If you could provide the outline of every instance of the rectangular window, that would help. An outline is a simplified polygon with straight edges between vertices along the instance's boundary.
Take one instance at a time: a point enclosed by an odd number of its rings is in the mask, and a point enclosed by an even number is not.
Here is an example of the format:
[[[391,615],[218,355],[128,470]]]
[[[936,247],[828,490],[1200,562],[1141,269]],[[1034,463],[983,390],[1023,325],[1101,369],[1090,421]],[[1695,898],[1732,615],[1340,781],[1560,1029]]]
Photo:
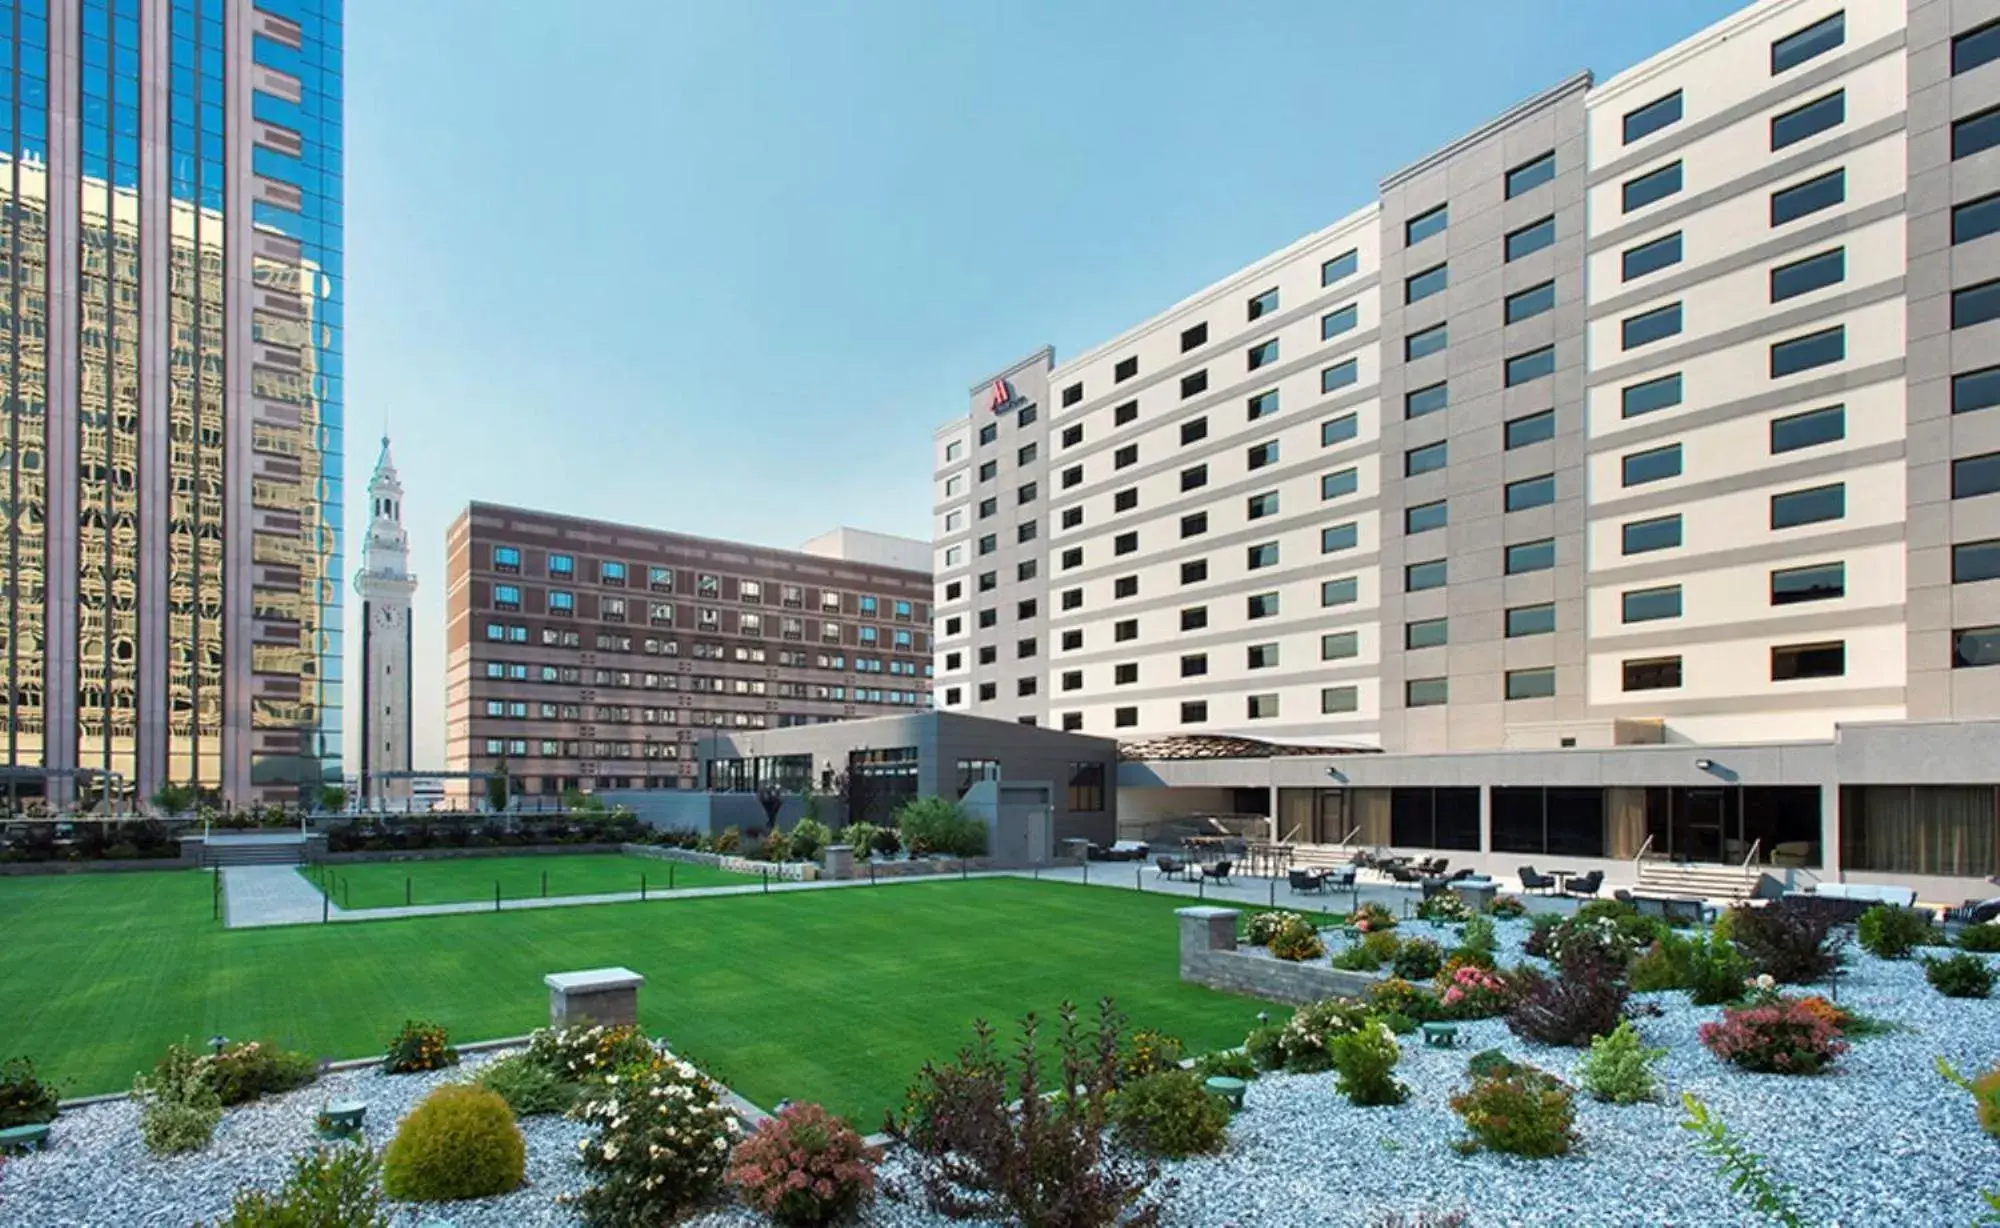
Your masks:
[[[1621,416],[1628,419],[1679,405],[1682,401],[1682,379],[1679,372],[1634,385],[1628,386],[1621,390]]]
[[[1181,445],[1186,446],[1199,441],[1207,436],[1207,419],[1203,417],[1184,422],[1181,426],[1179,436]]]
[[[568,614],[574,612],[575,602],[574,594],[560,590],[550,590],[547,597],[547,607],[549,612],[553,614]]]
[[[1555,499],[1555,478],[1553,473],[1507,483],[1504,489],[1504,507],[1508,513],[1552,504]]]
[[[1555,368],[1555,350],[1553,346],[1547,346],[1508,358],[1505,365],[1505,385],[1509,387],[1517,386],[1550,376]]]
[[[1666,516],[1627,523],[1621,527],[1622,553],[1627,556],[1678,547],[1682,541],[1682,518],[1678,513]]]
[[[1358,577],[1344,577],[1321,582],[1322,608],[1329,608],[1353,604],[1358,601]]]
[[[1841,361],[1845,358],[1844,325],[1831,328],[1773,344],[1770,349],[1770,373],[1772,378],[1780,378]]]
[[[1672,93],[1625,114],[1622,121],[1623,143],[1628,145],[1677,122],[1682,118],[1683,100],[1681,91],[1677,90]]]
[[[1683,235],[1679,231],[1622,252],[1622,280],[1628,282],[1680,263],[1683,257]]]
[[[1322,316],[1322,340],[1329,340],[1356,327],[1358,320],[1358,308],[1356,304],[1350,304]]]
[[[1197,559],[1181,563],[1180,580],[1183,585],[1205,582],[1208,572],[1206,559]]]
[[[1507,671],[1505,675],[1505,698],[1510,701],[1553,697],[1555,693],[1555,671],[1553,667],[1539,667]]]
[[[1770,573],[1770,604],[1776,606],[1837,599],[1845,596],[1844,562],[1833,562],[1775,570]]]
[[[1405,592],[1415,592],[1444,587],[1447,582],[1447,560],[1440,559],[1410,564],[1405,566]]]
[[[1682,472],[1682,449],[1679,442],[1666,446],[1628,455],[1621,459],[1622,486],[1629,487],[1679,476]]]
[[[1966,158],[2000,144],[2000,107],[1993,107],[1954,122],[1952,128],[1952,156],[1954,160]]]
[[[1355,384],[1358,379],[1358,360],[1351,358],[1345,361],[1323,369],[1321,373],[1321,386],[1324,395]]]
[[[1682,304],[1678,302],[1625,318],[1621,323],[1622,346],[1627,351],[1679,334],[1682,330]]]
[[[1405,468],[1406,476],[1415,476],[1444,469],[1448,463],[1448,445],[1445,440],[1406,451]]]
[[[1843,247],[1824,252],[1773,269],[1770,274],[1770,299],[1774,303],[1843,282],[1845,274],[1845,253]]]
[[[1405,246],[1412,246],[1433,235],[1443,232],[1448,227],[1448,206],[1442,204],[1406,220],[1405,226]]]
[[[1276,542],[1253,545],[1246,549],[1246,568],[1252,571],[1276,566],[1279,562],[1279,548]]]
[[[1952,412],[1957,413],[1971,412],[2000,405],[2000,367],[1991,367],[1955,375],[1952,382]]]
[[[1247,696],[1246,710],[1247,718],[1252,720],[1276,718],[1279,714],[1279,696],[1275,693],[1266,693]]]
[[[1952,471],[1952,499],[1969,498],[2000,492],[2000,451],[1954,460]]]
[[[1138,505],[1138,492],[1136,488],[1128,488],[1114,493],[1114,512],[1121,513],[1135,509]]]
[[[1248,470],[1253,471],[1276,464],[1279,459],[1279,444],[1275,439],[1251,446],[1246,449],[1246,466]]]
[[[1405,361],[1413,361],[1442,351],[1448,347],[1448,324],[1441,323],[1405,337]]]
[[[1531,605],[1509,608],[1505,615],[1505,635],[1509,638],[1520,638],[1554,633],[1556,622],[1555,607],[1553,603],[1540,603]]]
[[[1406,304],[1414,303],[1446,289],[1448,285],[1448,266],[1442,263],[1419,272],[1405,279]]]
[[[550,554],[547,559],[547,571],[552,576],[571,576],[574,572],[574,561],[571,556],[564,554]]]
[[[1622,662],[1622,689],[1628,692],[1679,688],[1682,684],[1682,659],[1678,656],[1631,660]]]
[[[1114,556],[1121,556],[1125,554],[1138,552],[1138,536],[1136,531],[1128,531],[1118,534],[1114,539]]]
[[[1208,672],[1208,660],[1205,653],[1184,655],[1180,659],[1180,677],[1192,677],[1205,676]]]
[[[1954,207],[1952,214],[1952,243],[1960,245],[2000,231],[2000,192]],[[1993,28],[2000,31],[2000,23]]]
[[[1953,668],[1979,668],[2000,665],[2000,625],[1959,629],[1954,632]]]
[[[1770,452],[1778,454],[1844,439],[1844,407],[1837,405],[1774,419],[1770,425]]]
[[[1017,453],[1017,465],[1026,466],[1034,462],[1038,454],[1038,449],[1035,443],[1030,443],[1020,448]]]
[[[1449,399],[1447,382],[1439,382],[1408,392],[1405,397],[1405,419],[1415,419],[1447,408]]]
[[[1084,520],[1083,507],[1079,505],[1062,510],[1061,519],[1062,528],[1066,530],[1081,526]]]
[[[1510,325],[1550,311],[1555,303],[1555,282],[1549,281],[1509,295],[1504,301],[1504,321]]]
[[[1208,528],[1208,520],[1206,511],[1184,515],[1181,520],[1180,531],[1182,539],[1186,539],[1206,533]]]
[[[1553,538],[1534,541],[1507,546],[1505,550],[1505,572],[1510,575],[1523,574],[1552,569],[1555,563],[1555,544]]]
[[[1181,334],[1180,343],[1181,352],[1186,353],[1206,343],[1207,339],[1207,329],[1205,322],[1185,329]]]
[[[1771,121],[1770,147],[1775,152],[1844,123],[1844,90],[1838,90],[1830,94],[1775,117]]]
[[[1446,527],[1448,520],[1448,504],[1446,500],[1439,500],[1405,508],[1405,535],[1410,536]]]
[[[1246,668],[1252,670],[1274,668],[1279,665],[1279,646],[1275,643],[1249,645],[1246,652]]]
[[[1278,362],[1280,351],[1278,339],[1272,338],[1249,348],[1246,352],[1246,367],[1250,372]]]
[[[1774,42],[1771,48],[1771,73],[1775,76],[1843,45],[1845,37],[1844,10],[1830,16]]]
[[[1083,427],[1081,423],[1075,423],[1065,428],[1061,436],[1061,446],[1065,449],[1080,445],[1084,437]]]
[[[1275,414],[1279,407],[1279,392],[1273,389],[1248,398],[1246,402],[1246,417],[1248,421],[1256,421]]]
[[[1060,599],[1062,608],[1065,611],[1082,608],[1084,597],[1083,590],[1079,587],[1070,589],[1063,592]]]
[[[1845,183],[1844,168],[1840,168],[1787,188],[1772,193],[1770,207],[1771,226],[1776,227],[1845,202]]]
[[[1132,685],[1138,682],[1138,667],[1136,663],[1121,663],[1114,666],[1114,685]]]
[[[1246,614],[1248,619],[1254,620],[1278,616],[1279,611],[1279,595],[1275,592],[1251,595],[1246,602]]]
[[[1351,250],[1323,262],[1321,272],[1323,287],[1332,285],[1357,271],[1358,267],[1358,250]]]
[[[1322,500],[1329,500],[1354,493],[1358,488],[1358,472],[1356,468],[1350,467],[1335,472],[1323,475],[1321,480]]]
[[[518,573],[521,568],[521,553],[518,548],[510,546],[494,546],[492,552],[492,565],[495,570]]]
[[[510,585],[495,585],[493,589],[493,599],[496,607],[503,609],[519,609],[521,604],[521,591],[518,586]]]
[[[1771,649],[1771,681],[1783,681],[1816,678],[1841,677],[1845,675],[1845,642],[1836,641],[1801,645],[1775,646]]]
[[[1021,523],[1017,528],[1017,543],[1024,543],[1035,540],[1038,535],[1038,527],[1037,522],[1032,520]]]
[[[978,477],[981,482],[992,480],[997,474],[997,462],[990,460],[982,463],[978,471]]]
[[[1180,706],[1180,719],[1183,724],[1191,724],[1202,723],[1207,720],[1208,711],[1206,701],[1183,701]]]
[[[1279,495],[1275,492],[1265,492],[1249,497],[1246,501],[1246,509],[1247,519],[1252,521],[1276,515],[1280,507]]]
[[[1970,327],[2000,318],[2000,279],[1955,290],[1952,295],[1951,325],[1954,329]]]
[[[1321,535],[1322,553],[1332,553],[1356,548],[1358,542],[1358,523],[1348,522],[1343,524],[1324,528]]]
[[[1324,634],[1321,638],[1321,652],[1322,660],[1338,660],[1351,659],[1358,656],[1358,631],[1344,631]]]
[[[1322,688],[1321,693],[1322,714],[1336,714],[1351,713],[1358,710],[1358,688],[1352,685]]]
[[[1180,382],[1180,395],[1182,399],[1188,399],[1205,391],[1208,385],[1208,378],[1206,370],[1195,372],[1183,377]]]
[[[1065,408],[1081,401],[1084,391],[1083,386],[1080,382],[1066,387],[1061,394],[1062,404]]]
[[[1663,586],[1625,592],[1621,596],[1622,621],[1626,624],[1677,618],[1683,614],[1682,591],[1679,585]]]
[[[1121,404],[1114,408],[1114,427],[1121,427],[1135,421],[1138,416],[1138,403],[1134,400]]]
[[[2000,579],[2000,538],[1962,543],[1953,546],[1952,583],[1969,583]]]
[[[1444,645],[1448,642],[1448,619],[1444,618],[1409,621],[1405,628],[1405,648],[1411,650]]]
[[[1273,287],[1249,299],[1247,303],[1246,316],[1249,321],[1254,321],[1277,311],[1279,307],[1279,290]]]
[[[1323,422],[1321,430],[1322,446],[1328,446],[1356,438],[1358,431],[1358,419],[1356,414],[1348,413]]]
[[[1129,356],[1118,361],[1114,368],[1114,383],[1120,383],[1136,376],[1138,369],[1138,360],[1136,356]]]
[[[1552,215],[1507,234],[1504,240],[1505,259],[1510,262],[1551,246],[1556,238],[1555,220]]]
[[[1951,62],[1951,74],[1956,75],[1970,71],[2000,57],[2000,21],[1991,21],[1984,25],[1956,36],[1952,39]]]
[[[1504,429],[1504,441],[1506,449],[1510,450],[1551,439],[1555,432],[1555,410],[1548,409],[1508,421]]]
[[[1625,182],[1621,187],[1622,211],[1628,213],[1679,193],[1683,186],[1683,164],[1679,160]]]
[[[1550,151],[1518,166],[1507,172],[1505,182],[1505,197],[1511,199],[1553,179],[1556,172],[1555,153]]]
[[[1405,684],[1405,705],[1411,708],[1446,705],[1449,701],[1448,679],[1443,678],[1408,679]]]

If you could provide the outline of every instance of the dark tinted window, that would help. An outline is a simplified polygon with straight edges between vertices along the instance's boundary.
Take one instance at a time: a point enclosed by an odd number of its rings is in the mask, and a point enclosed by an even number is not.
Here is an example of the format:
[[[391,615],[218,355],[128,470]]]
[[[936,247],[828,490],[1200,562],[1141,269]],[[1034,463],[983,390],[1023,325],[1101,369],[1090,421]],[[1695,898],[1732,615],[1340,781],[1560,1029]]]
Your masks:
[[[1357,305],[1349,304],[1322,317],[1322,339],[1325,340],[1351,330],[1356,326],[1358,315]]]
[[[1406,220],[1406,245],[1414,245],[1431,236],[1440,233],[1448,227],[1448,208],[1444,205],[1440,205]]]
[[[2000,665],[2000,626],[1958,629],[1954,633],[1953,668],[1976,668]]]
[[[1182,332],[1181,339],[1181,350],[1185,353],[1206,343],[1207,337],[1206,323],[1202,323],[1190,327]]]
[[[1774,379],[1840,361],[1845,357],[1844,325],[1773,344],[1770,353],[1770,374]]]
[[[1779,226],[1824,209],[1844,202],[1844,167],[1774,192],[1771,199],[1770,214],[1772,226]]]
[[[1358,431],[1358,416],[1350,412],[1326,421],[1322,424],[1322,447],[1356,438]]]
[[[1628,523],[1621,527],[1622,553],[1630,555],[1677,547],[1682,542],[1682,524],[1680,514]]]
[[[1405,417],[1412,419],[1445,409],[1448,405],[1448,385],[1444,381],[1408,392],[1405,397]]]
[[[1406,565],[1406,591],[1421,591],[1445,586],[1447,579],[1447,562],[1441,559]]]
[[[1550,310],[1555,302],[1555,284],[1551,281],[1514,293],[1505,299],[1505,322],[1510,324],[1534,317]]]
[[[1138,368],[1138,360],[1136,356],[1130,356],[1119,361],[1114,368],[1114,382],[1122,382],[1136,376]]]
[[[1519,700],[1552,697],[1555,693],[1555,671],[1553,667],[1538,667],[1509,671],[1505,675],[1505,697],[1509,700]]]
[[[1771,51],[1771,71],[1774,76],[1841,46],[1845,42],[1844,12],[1835,14],[1774,42]]]
[[[1772,420],[1770,431],[1770,451],[1775,454],[1796,450],[1844,438],[1844,406],[1831,406]]]
[[[1405,627],[1405,649],[1418,649],[1448,644],[1448,620],[1444,618],[1409,621]]]
[[[1622,622],[1631,623],[1676,618],[1682,615],[1682,590],[1678,584],[1625,592],[1621,596]]]
[[[1678,193],[1683,187],[1683,164],[1679,160],[1628,181],[1621,186],[1622,211],[1628,213]]]
[[[1834,562],[1774,570],[1770,575],[1771,605],[1784,605],[1841,598],[1845,593],[1844,562]]]
[[[1322,393],[1330,393],[1352,385],[1358,381],[1358,364],[1356,359],[1349,359],[1343,362],[1324,369],[1321,374]]]
[[[1556,236],[1555,219],[1551,216],[1510,233],[1505,237],[1505,259],[1511,261],[1548,247],[1553,243]]]
[[[1062,404],[1066,407],[1077,403],[1083,398],[1083,386],[1080,382],[1065,388],[1061,394]]]
[[[1771,148],[1774,152],[1844,123],[1844,91],[1837,91],[1793,110],[1774,117],[1771,122]]]
[[[1206,390],[1208,383],[1207,371],[1203,370],[1195,372],[1183,377],[1180,382],[1180,394],[1183,399],[1196,395]]]
[[[2000,21],[1995,21],[1956,36],[1952,42],[1951,71],[1954,75],[1967,72],[2000,57]]]
[[[1671,234],[1627,250],[1622,255],[1622,280],[1630,281],[1679,263],[1683,257],[1683,239],[1681,231]]]
[[[1354,273],[1358,267],[1358,251],[1351,250],[1322,263],[1322,286],[1328,286]]]
[[[1952,294],[1952,328],[1965,328],[2000,318],[2000,279],[1956,290]]]
[[[1844,518],[1845,507],[1844,484],[1836,483],[1800,491],[1785,492],[1771,497],[1770,525],[1773,530]]]
[[[1442,351],[1448,346],[1448,328],[1446,324],[1441,323],[1430,328],[1405,336],[1405,356],[1407,361],[1413,361]]]
[[[1180,441],[1183,446],[1199,441],[1207,436],[1207,418],[1198,418],[1183,423],[1180,429]]]
[[[1965,158],[2000,144],[2000,107],[1994,107],[1954,122],[1952,129],[1952,159]]]
[[[1545,506],[1555,501],[1555,477],[1551,474],[1509,482],[1504,489],[1504,506],[1506,511],[1510,512]]]
[[[1406,476],[1413,476],[1442,469],[1448,464],[1448,448],[1446,442],[1442,441],[1406,451]]]
[[[1674,303],[1624,319],[1621,323],[1621,337],[1623,348],[1627,350],[1638,348],[1678,334],[1682,331],[1682,304]]]
[[[1405,510],[1405,535],[1414,535],[1445,527],[1448,522],[1448,504],[1444,499],[1410,507]]]
[[[1953,376],[1953,413],[1971,412],[2000,405],[2000,367],[1990,367]]]
[[[1449,702],[1448,678],[1429,678],[1425,679],[1411,679],[1406,682],[1406,707],[1439,706]]]
[[[1510,608],[1505,613],[1505,633],[1507,637],[1514,638],[1554,633],[1556,622],[1555,606],[1552,602],[1534,605]]]
[[[1510,450],[1552,438],[1555,432],[1555,412],[1551,409],[1514,419],[1506,423],[1504,430],[1505,447]]]
[[[1505,195],[1510,199],[1551,180],[1556,172],[1555,155],[1552,151],[1508,171],[1506,176]]]
[[[1625,692],[1677,688],[1682,685],[1682,659],[1677,656],[1626,661],[1622,663],[1622,688]]]
[[[1953,583],[1965,583],[2000,579],[2000,539],[1961,543],[1953,547]]]
[[[1679,442],[1671,445],[1628,455],[1621,459],[1622,485],[1629,487],[1666,479],[1680,475],[1682,471],[1682,450]]]
[[[1844,281],[1845,269],[1844,248],[1835,248],[1774,269],[1770,272],[1770,298],[1774,303]]]
[[[1247,303],[1247,319],[1253,321],[1275,312],[1279,306],[1279,293],[1275,286],[1249,299]]]
[[[1248,398],[1246,405],[1246,416],[1248,421],[1255,421],[1277,412],[1279,408],[1279,393],[1275,390],[1270,390]]]
[[[1448,270],[1446,265],[1441,264],[1412,275],[1406,281],[1406,303],[1413,303],[1445,289],[1448,284]]]
[[[1952,215],[1952,242],[1956,244],[1969,242],[2000,230],[2000,192],[1954,207]]]
[[[1771,651],[1771,679],[1775,681],[1845,676],[1845,648],[1844,641],[1803,645],[1774,646]]]
[[[1507,546],[1505,550],[1505,570],[1507,574],[1518,574],[1551,569],[1555,562],[1555,544],[1552,538]]]
[[[1354,521],[1322,529],[1322,553],[1331,553],[1354,548],[1358,543],[1358,526]]]
[[[1322,500],[1331,499],[1353,493],[1358,489],[1357,469],[1351,467],[1322,476]]]
[[[1968,498],[2000,492],[2000,451],[1953,461],[1952,474],[1952,498]]]
[[[1505,385],[1512,387],[1552,375],[1555,364],[1555,353],[1553,345],[1508,358],[1505,367]]]
[[[1623,118],[1623,142],[1629,144],[1679,121],[1683,112],[1683,100],[1681,91],[1677,91],[1625,114]]]
[[[1135,399],[1119,405],[1114,410],[1114,426],[1122,426],[1136,420],[1138,413],[1138,405]]]

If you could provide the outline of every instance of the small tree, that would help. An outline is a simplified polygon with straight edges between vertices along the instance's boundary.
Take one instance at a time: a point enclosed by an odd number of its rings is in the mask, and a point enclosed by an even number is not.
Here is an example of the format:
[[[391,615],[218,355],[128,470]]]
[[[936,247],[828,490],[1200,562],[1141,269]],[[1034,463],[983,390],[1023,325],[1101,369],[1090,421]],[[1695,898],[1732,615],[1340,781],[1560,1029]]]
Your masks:
[[[169,817],[177,817],[191,808],[195,801],[195,791],[193,786],[164,782],[156,790],[152,797],[153,805]]]
[[[509,764],[503,757],[495,765],[492,773],[486,780],[487,797],[490,808],[495,811],[504,811],[508,808],[511,784]]]
[[[348,793],[344,786],[336,785],[327,785],[320,790],[319,807],[324,812],[339,813],[345,811],[348,801]]]

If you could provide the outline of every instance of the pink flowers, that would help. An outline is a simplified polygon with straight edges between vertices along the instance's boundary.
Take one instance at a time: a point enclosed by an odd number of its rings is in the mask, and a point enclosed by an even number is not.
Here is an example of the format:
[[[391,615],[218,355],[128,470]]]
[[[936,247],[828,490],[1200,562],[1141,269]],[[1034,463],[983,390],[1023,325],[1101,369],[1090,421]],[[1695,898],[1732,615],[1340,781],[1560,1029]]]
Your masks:
[[[864,1145],[860,1135],[842,1119],[813,1104],[792,1104],[764,1123],[736,1147],[727,1178],[748,1205],[782,1224],[819,1225],[841,1221],[872,1197],[874,1189],[874,1167],[880,1152]]]
[[[1509,992],[1507,982],[1493,971],[1471,964],[1461,964],[1448,969],[1440,978],[1442,989],[1438,999],[1448,1013],[1458,1018],[1478,1018],[1497,1014],[1504,1010]]]
[[[1795,999],[1780,998],[1737,1009],[1726,1009],[1720,1021],[1702,1025],[1699,1034],[1702,1044],[1722,1059],[1752,1071],[1785,1074],[1817,1074],[1848,1048],[1839,1028],[1822,1013]]]

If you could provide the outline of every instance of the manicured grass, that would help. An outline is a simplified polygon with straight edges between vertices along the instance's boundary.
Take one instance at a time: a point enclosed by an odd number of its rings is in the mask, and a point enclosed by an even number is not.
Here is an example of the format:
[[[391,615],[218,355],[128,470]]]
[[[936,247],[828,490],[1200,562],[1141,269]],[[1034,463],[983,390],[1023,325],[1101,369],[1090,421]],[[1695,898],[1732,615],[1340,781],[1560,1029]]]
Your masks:
[[[765,1107],[782,1098],[817,1100],[872,1130],[926,1058],[946,1057],[967,1041],[976,1016],[995,1022],[1010,1045],[1018,1017],[1031,1010],[1048,1015],[1067,997],[1087,1007],[1109,993],[1136,1025],[1178,1033],[1194,1051],[1240,1043],[1261,1004],[1178,981],[1176,908],[1185,898],[1013,879],[950,881],[232,931],[211,920],[211,877],[197,871],[0,879],[0,1057],[27,1054],[71,1096],[122,1089],[171,1042],[190,1037],[267,1038],[329,1058],[374,1055],[406,1017],[438,1021],[460,1042],[522,1034],[546,1022],[546,972],[624,964],[648,976],[639,1009],[645,1027]]]
[[[497,882],[504,899],[518,899],[548,897],[639,892],[643,875],[648,893],[693,887],[742,886],[760,882],[760,877],[728,872],[702,865],[676,863],[615,853],[341,863],[301,867],[299,872],[331,896],[339,907],[355,909],[492,900]]]

